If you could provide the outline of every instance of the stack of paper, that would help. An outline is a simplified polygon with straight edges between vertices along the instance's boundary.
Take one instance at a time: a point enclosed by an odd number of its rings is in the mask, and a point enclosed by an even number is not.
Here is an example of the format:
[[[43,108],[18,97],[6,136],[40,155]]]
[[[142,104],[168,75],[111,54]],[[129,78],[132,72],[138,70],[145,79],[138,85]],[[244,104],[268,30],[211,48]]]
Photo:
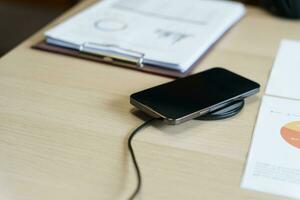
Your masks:
[[[267,87],[266,94],[263,98],[254,134],[246,169],[242,183],[242,187],[260,191],[272,193],[296,198],[300,198],[300,76],[300,41],[294,41],[284,40],[281,44]]]
[[[77,50],[82,50],[86,47],[105,55],[114,54],[118,55],[143,56],[143,64],[148,64],[173,69],[184,72],[190,68],[208,49],[217,40],[236,22],[244,15],[245,9],[243,5],[237,2],[223,1],[198,0],[109,0],[105,0],[96,4],[45,33],[48,44],[56,45]],[[92,43],[92,47],[88,46]]]

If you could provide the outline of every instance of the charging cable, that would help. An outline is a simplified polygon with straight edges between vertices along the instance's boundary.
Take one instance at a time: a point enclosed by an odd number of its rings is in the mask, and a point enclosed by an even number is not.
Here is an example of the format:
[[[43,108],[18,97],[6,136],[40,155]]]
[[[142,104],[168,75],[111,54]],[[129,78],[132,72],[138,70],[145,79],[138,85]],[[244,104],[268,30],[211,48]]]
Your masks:
[[[240,100],[229,103],[225,106],[207,114],[196,118],[196,120],[206,120],[204,121],[211,120],[219,120],[229,118],[238,114],[243,108],[245,103],[244,100]],[[152,118],[146,121],[134,130],[130,135],[128,139],[128,148],[132,158],[137,177],[137,185],[134,191],[130,197],[129,196],[128,200],[132,200],[136,197],[140,190],[142,182],[142,179],[139,167],[132,146],[132,141],[135,135],[142,129],[148,125],[154,120],[157,118]]]
[[[142,179],[138,163],[137,162],[134,151],[132,145],[132,141],[135,135],[141,130],[153,121],[156,118],[152,118],[146,121],[134,130],[130,135],[128,139],[128,148],[133,161],[134,166],[137,177],[137,185],[134,191],[128,199],[128,200],[132,200],[136,197],[140,190],[142,182]]]

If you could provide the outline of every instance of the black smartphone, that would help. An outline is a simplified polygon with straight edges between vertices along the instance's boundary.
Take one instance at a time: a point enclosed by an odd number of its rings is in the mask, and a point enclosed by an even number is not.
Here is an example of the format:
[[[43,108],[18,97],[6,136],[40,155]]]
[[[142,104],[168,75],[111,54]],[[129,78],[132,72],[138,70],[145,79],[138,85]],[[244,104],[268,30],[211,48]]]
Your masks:
[[[260,87],[258,83],[222,68],[214,68],[180,79],[135,93],[130,96],[130,101],[132,105],[152,116],[158,118],[162,118],[167,124],[178,124],[198,117],[218,109],[224,107],[234,101],[241,100],[258,92]]]

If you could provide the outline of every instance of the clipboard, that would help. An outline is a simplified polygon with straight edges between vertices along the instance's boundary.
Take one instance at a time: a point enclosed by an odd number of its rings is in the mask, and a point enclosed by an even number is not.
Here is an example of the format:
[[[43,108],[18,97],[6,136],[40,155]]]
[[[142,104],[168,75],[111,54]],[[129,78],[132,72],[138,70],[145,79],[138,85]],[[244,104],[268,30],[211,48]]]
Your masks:
[[[60,54],[61,54],[87,60],[109,64],[122,67],[125,67],[129,69],[136,70],[148,73],[170,77],[177,78],[181,78],[189,75],[198,63],[199,59],[185,72],[183,73],[179,71],[171,69],[161,67],[161,66],[152,65],[143,63],[144,54],[139,52],[134,51],[127,49],[123,49],[119,47],[115,47],[122,51],[126,51],[126,56],[124,55],[112,54],[108,54],[101,50],[102,45],[94,43],[89,42],[85,43],[81,46],[79,51],[72,49],[49,44],[44,40],[32,46],[33,50],[34,49]]]
[[[42,50],[94,61],[120,66],[140,71],[172,77],[184,77],[191,73],[200,60],[204,57],[214,44],[235,24],[245,15],[245,7],[239,3],[226,1],[222,2],[189,0],[189,2],[181,1],[170,4],[169,11],[164,14],[154,8],[159,8],[162,2],[169,3],[168,0],[149,0],[146,7],[139,7],[130,1],[110,0],[112,1],[99,2],[44,33],[45,39],[32,47],[36,49]],[[180,13],[185,12],[186,8],[191,9],[191,16],[187,17],[177,17]],[[119,17],[110,19],[106,13],[114,13]],[[204,13],[199,20],[195,20],[201,10]],[[124,26],[126,29],[126,40],[119,31],[125,31]],[[182,40],[186,41],[178,46],[171,46]],[[208,20],[209,14],[214,14],[215,18]],[[99,20],[103,23],[99,31]],[[84,28],[77,26],[82,23]],[[193,3],[198,4],[193,7]],[[201,31],[205,29],[210,31]],[[152,14],[149,15],[150,10]],[[189,40],[183,40],[189,38]]]

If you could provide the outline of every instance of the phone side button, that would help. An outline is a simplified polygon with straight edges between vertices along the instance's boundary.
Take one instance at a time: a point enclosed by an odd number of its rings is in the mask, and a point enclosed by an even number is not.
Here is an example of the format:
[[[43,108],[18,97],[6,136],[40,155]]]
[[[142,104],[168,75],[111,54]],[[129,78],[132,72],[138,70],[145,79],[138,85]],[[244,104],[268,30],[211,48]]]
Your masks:
[[[204,115],[208,113],[209,113],[209,109],[205,109],[205,110],[200,111],[200,116]]]

